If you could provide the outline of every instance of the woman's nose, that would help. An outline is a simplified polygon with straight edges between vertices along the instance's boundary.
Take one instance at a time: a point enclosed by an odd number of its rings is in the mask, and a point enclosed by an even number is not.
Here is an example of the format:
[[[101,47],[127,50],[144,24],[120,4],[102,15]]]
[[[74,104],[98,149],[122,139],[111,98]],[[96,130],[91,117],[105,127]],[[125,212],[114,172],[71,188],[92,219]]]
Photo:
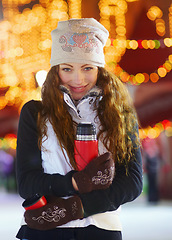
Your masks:
[[[83,72],[77,71],[75,74],[75,80],[76,84],[80,85],[81,84],[84,82],[84,77],[82,73]]]

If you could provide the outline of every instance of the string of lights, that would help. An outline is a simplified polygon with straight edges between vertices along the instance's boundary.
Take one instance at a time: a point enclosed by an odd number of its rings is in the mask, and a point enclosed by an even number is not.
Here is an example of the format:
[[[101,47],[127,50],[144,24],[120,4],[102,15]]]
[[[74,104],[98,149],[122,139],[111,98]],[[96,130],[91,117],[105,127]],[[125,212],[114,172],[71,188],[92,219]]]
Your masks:
[[[112,62],[108,64],[109,68],[124,82],[134,85],[139,85],[146,82],[150,81],[154,83],[158,82],[160,79],[165,77],[172,69],[172,55],[169,55],[165,62],[160,66],[153,72],[149,74],[147,73],[138,73],[135,75],[129,74],[124,70],[122,69],[118,63],[116,63]]]
[[[152,139],[156,138],[163,132],[165,132],[165,135],[168,137],[172,137],[172,122],[171,122],[168,120],[163,120],[163,121],[156,124],[154,125],[156,126],[150,127],[150,126],[146,128],[142,129],[139,129],[139,135],[141,139],[143,139],[147,138],[147,137]]]
[[[135,50],[139,48],[142,49],[156,49],[168,47],[172,47],[172,38],[168,38],[155,40],[131,40],[127,39],[127,40],[116,39],[112,39],[108,38],[106,45],[106,47],[112,46],[123,45],[126,49],[130,49]]]

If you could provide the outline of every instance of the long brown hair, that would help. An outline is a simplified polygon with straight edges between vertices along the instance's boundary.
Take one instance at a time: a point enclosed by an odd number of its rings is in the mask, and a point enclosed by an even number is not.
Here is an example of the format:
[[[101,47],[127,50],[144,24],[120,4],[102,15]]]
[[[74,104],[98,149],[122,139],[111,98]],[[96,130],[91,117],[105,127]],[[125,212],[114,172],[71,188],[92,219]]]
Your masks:
[[[97,82],[97,86],[103,90],[103,97],[98,103],[97,114],[100,120],[102,128],[98,134],[98,139],[102,140],[105,146],[112,154],[114,161],[123,164],[127,166],[132,156],[133,140],[135,148],[139,146],[139,139],[138,134],[135,128],[137,120],[135,111],[126,88],[122,82],[116,77],[103,68],[99,68]],[[47,131],[46,122],[48,118],[52,125],[60,145],[63,152],[63,148],[66,150],[72,166],[77,169],[74,157],[74,141],[75,137],[74,124],[72,118],[67,109],[66,104],[63,99],[63,94],[59,88],[60,80],[58,73],[58,66],[53,66],[50,70],[44,83],[42,90],[42,108],[38,115],[38,125],[39,145],[41,148],[43,137],[47,136]]]

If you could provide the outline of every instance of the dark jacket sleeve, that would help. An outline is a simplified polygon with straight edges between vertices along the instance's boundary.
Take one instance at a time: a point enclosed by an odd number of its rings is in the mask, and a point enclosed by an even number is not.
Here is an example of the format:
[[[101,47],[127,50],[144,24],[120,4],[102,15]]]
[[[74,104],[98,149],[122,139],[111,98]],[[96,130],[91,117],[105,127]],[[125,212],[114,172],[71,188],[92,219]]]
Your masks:
[[[101,213],[107,211],[111,211],[115,210],[121,205],[125,203],[133,201],[135,199],[141,194],[142,190],[142,161],[140,149],[134,149],[134,146],[133,148],[133,159],[130,161],[128,169],[128,173],[126,176],[126,170],[124,166],[122,165],[116,164],[116,172],[115,177],[112,184],[108,189],[104,190],[100,190],[91,192],[92,193],[81,194],[80,197],[82,201],[85,213],[85,217],[98,213]]]
[[[60,197],[67,196],[71,195],[75,193],[72,183],[72,179],[73,171],[70,172],[64,176],[59,174],[48,174],[44,173],[42,166],[41,152],[39,149],[38,144],[37,121],[38,112],[41,107],[41,102],[32,100],[25,104],[22,109],[20,115],[18,130],[17,143],[17,159],[16,168],[18,188],[19,193],[22,198],[27,198],[31,197],[37,193],[44,195],[55,195]]]

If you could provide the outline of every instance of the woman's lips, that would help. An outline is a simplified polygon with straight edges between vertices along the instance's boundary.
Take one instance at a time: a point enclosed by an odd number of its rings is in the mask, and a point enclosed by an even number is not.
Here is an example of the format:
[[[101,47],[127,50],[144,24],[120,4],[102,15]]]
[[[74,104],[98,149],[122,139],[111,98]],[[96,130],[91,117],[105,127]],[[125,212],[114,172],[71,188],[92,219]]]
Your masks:
[[[84,91],[85,91],[87,85],[85,86],[76,87],[70,86],[71,91],[78,93],[80,93]]]

